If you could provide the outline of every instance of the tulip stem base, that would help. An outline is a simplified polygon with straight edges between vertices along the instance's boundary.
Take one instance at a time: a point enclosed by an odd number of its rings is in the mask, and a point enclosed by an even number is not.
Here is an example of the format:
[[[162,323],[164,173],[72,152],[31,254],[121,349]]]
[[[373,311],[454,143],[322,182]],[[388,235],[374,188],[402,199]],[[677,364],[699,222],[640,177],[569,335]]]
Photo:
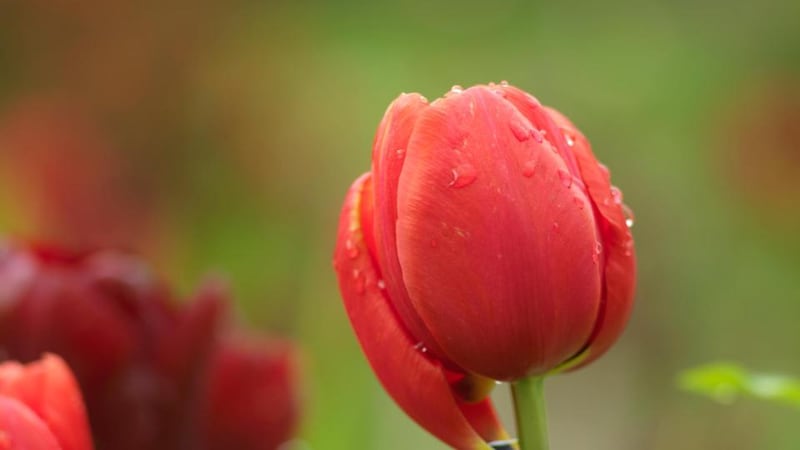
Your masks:
[[[545,404],[543,392],[543,385],[544,377],[529,377],[517,381],[511,384],[520,450],[549,450],[549,445]]]

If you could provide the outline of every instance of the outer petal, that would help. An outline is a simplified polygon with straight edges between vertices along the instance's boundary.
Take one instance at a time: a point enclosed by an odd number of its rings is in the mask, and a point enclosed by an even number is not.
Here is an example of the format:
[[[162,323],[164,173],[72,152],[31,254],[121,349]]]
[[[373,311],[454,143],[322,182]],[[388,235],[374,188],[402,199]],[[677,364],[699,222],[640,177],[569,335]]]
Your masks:
[[[0,366],[0,395],[12,397],[24,404],[44,422],[57,440],[62,450],[91,450],[92,446],[86,414],[77,384],[66,364],[58,356],[46,355],[42,360],[25,366],[12,362],[6,363]]]
[[[571,142],[573,151],[596,214],[603,241],[604,275],[605,279],[603,303],[595,328],[583,352],[575,357],[569,368],[578,368],[590,363],[607,351],[621,334],[632,310],[634,297],[636,274],[636,261],[632,235],[626,223],[625,207],[621,201],[621,194],[613,195],[608,169],[600,166],[592,152],[589,142],[566,117],[550,108],[549,112]]]
[[[374,234],[375,248],[370,249],[377,258],[382,270],[390,300],[405,325],[414,337],[425,343],[429,351],[440,357],[444,356],[442,351],[411,303],[405,286],[397,252],[396,237],[398,182],[406,157],[409,139],[418,117],[429,106],[425,98],[418,94],[403,94],[389,106],[377,130],[372,155],[373,166],[372,170],[375,195]],[[372,233],[373,225],[365,223],[363,229],[367,233]],[[374,240],[369,238],[366,242],[370,243]]]
[[[200,445],[207,450],[274,450],[291,437],[299,418],[299,403],[296,386],[297,372],[294,348],[287,342],[239,337],[229,337],[222,341],[210,364],[206,400],[208,402],[201,429],[205,433]]]
[[[448,380],[448,374],[439,362],[430,358],[426,348],[410,336],[399,321],[384,289],[379,269],[375,266],[361,227],[363,216],[371,214],[371,175],[367,174],[355,181],[348,194],[341,215],[334,261],[346,310],[363,350],[373,369],[386,390],[404,411],[419,424],[447,444],[459,449],[490,449],[484,440],[503,439],[506,435],[497,422],[488,399],[467,407],[455,397]],[[477,432],[471,422],[480,426]]]
[[[581,350],[591,333],[601,299],[601,280],[595,250],[599,238],[588,198],[562,158],[547,141],[538,138],[529,121],[508,101],[488,88],[479,86],[439,100],[420,115],[411,139],[399,185],[397,235],[398,252],[404,278],[412,303],[451,361],[468,370],[494,379],[508,380],[547,372]]]
[[[0,395],[0,450],[63,450],[48,427],[37,415],[21,402],[13,398]]]

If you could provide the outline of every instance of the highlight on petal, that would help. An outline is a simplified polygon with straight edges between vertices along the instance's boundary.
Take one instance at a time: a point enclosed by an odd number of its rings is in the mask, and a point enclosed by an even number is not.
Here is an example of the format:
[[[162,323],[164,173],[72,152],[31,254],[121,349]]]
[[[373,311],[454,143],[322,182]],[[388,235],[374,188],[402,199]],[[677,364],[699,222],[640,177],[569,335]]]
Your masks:
[[[452,388],[447,371],[439,361],[431,358],[428,349],[405,329],[387,296],[385,283],[365,240],[366,236],[362,229],[362,223],[370,221],[362,214],[371,212],[372,197],[364,194],[371,191],[372,175],[366,174],[356,180],[348,192],[340,218],[337,244],[334,256],[334,263],[348,316],[368,361],[384,387],[397,404],[416,422],[435,436],[454,448],[490,450],[487,441],[508,438],[498,423],[489,399],[485,398],[475,403],[467,403],[459,399]]]
[[[609,171],[598,163],[585,136],[563,115],[558,111],[548,108],[549,112],[570,143],[594,209],[598,212],[597,217],[599,230],[602,237],[602,254],[605,282],[601,309],[593,332],[584,350],[573,358],[562,370],[572,370],[585,366],[599,357],[609,349],[621,334],[632,310],[634,297],[636,274],[636,261],[632,235],[629,229],[626,213],[627,207],[623,204],[620,191],[611,185]]]
[[[511,103],[488,87],[478,86],[438,100],[420,115],[409,142],[406,160],[398,185],[397,248],[403,276],[413,306],[448,358],[460,367],[492,379],[507,380],[543,374],[580,351],[591,334],[600,303],[602,280],[594,249],[600,238],[586,192],[550,143],[535,136],[535,126]]]
[[[57,449],[66,450],[89,450],[93,448],[86,414],[77,383],[66,364],[56,355],[45,355],[41,360],[24,366],[15,362],[8,362],[0,365],[0,397],[14,398],[24,405],[42,421],[58,443]]]

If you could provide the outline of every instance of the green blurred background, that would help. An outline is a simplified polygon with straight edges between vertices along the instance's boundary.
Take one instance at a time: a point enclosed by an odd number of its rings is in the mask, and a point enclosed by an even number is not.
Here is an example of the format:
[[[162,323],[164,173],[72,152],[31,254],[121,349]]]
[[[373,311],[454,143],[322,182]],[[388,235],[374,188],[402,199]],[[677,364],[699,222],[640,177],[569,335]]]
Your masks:
[[[606,357],[581,372],[554,378],[547,383],[553,449],[800,449],[796,411],[748,400],[724,407],[676,390],[675,374],[683,368],[722,358],[763,370],[800,374],[800,21],[800,2],[690,1],[535,2],[517,1],[278,2],[189,0],[143,1],[0,0],[0,227],[7,235],[105,244],[123,242],[143,253],[186,294],[210,271],[224,272],[231,281],[242,320],[257,328],[296,339],[304,349],[306,414],[296,449],[444,449],[404,416],[381,390],[361,354],[341,305],[331,265],[338,210],[349,183],[368,168],[373,133],[387,104],[402,91],[417,91],[434,99],[452,86],[507,80],[570,116],[589,138],[635,213],[640,276],[637,305],[626,335]],[[508,392],[501,386],[496,397],[510,426]],[[95,226],[93,236],[80,235]]]

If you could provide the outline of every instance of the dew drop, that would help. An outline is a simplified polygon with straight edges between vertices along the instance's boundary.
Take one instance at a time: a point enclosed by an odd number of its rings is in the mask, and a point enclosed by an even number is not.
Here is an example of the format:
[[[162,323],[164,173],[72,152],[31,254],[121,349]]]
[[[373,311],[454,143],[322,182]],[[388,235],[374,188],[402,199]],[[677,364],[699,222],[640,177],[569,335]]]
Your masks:
[[[360,270],[354,269],[352,273],[353,278],[354,282],[354,288],[358,294],[362,294],[366,291],[365,287],[366,281],[363,275]]]
[[[537,165],[536,161],[532,160],[529,160],[523,164],[522,172],[523,176],[530,178],[534,175],[536,171]]]
[[[623,200],[623,196],[621,191],[616,187],[612,185],[610,192],[612,198],[616,205],[621,205]]]
[[[552,227],[552,231],[557,233],[560,227],[558,222],[553,222]]]
[[[570,135],[565,133],[564,135],[567,145],[570,147],[574,146],[574,142],[575,143],[573,139]]]
[[[532,130],[519,121],[517,120],[511,120],[509,123],[512,132],[519,142],[523,142],[531,138]]]
[[[572,175],[567,172],[563,170],[558,170],[558,175],[561,182],[564,187],[569,188],[572,186],[573,179]]]
[[[531,134],[534,139],[537,143],[542,144],[544,141],[544,137],[541,131],[535,128],[531,130]]]
[[[607,166],[601,163],[597,163],[599,168],[606,178],[607,180],[610,176],[610,172]]]
[[[405,157],[406,151],[405,149],[400,148],[395,151],[397,159],[402,159]]]
[[[452,180],[448,186],[455,188],[461,188],[469,185],[474,182],[477,177],[477,170],[469,163],[460,165],[452,170]]]
[[[455,94],[459,94],[463,92],[463,87],[460,85],[453,85],[450,90],[450,93]]]
[[[632,228],[634,224],[635,218],[633,211],[626,205],[622,204],[622,206],[623,212],[625,216],[625,221],[626,225],[628,228]]]
[[[347,255],[350,259],[354,259],[358,257],[359,253],[359,249],[356,247],[351,239],[347,239],[345,243],[345,247]]]
[[[583,210],[585,207],[584,201],[579,197],[574,197],[573,200],[575,204],[579,209],[579,210]]]
[[[377,285],[378,289],[383,290],[387,289],[386,288],[385,280],[381,279],[377,281]]]

